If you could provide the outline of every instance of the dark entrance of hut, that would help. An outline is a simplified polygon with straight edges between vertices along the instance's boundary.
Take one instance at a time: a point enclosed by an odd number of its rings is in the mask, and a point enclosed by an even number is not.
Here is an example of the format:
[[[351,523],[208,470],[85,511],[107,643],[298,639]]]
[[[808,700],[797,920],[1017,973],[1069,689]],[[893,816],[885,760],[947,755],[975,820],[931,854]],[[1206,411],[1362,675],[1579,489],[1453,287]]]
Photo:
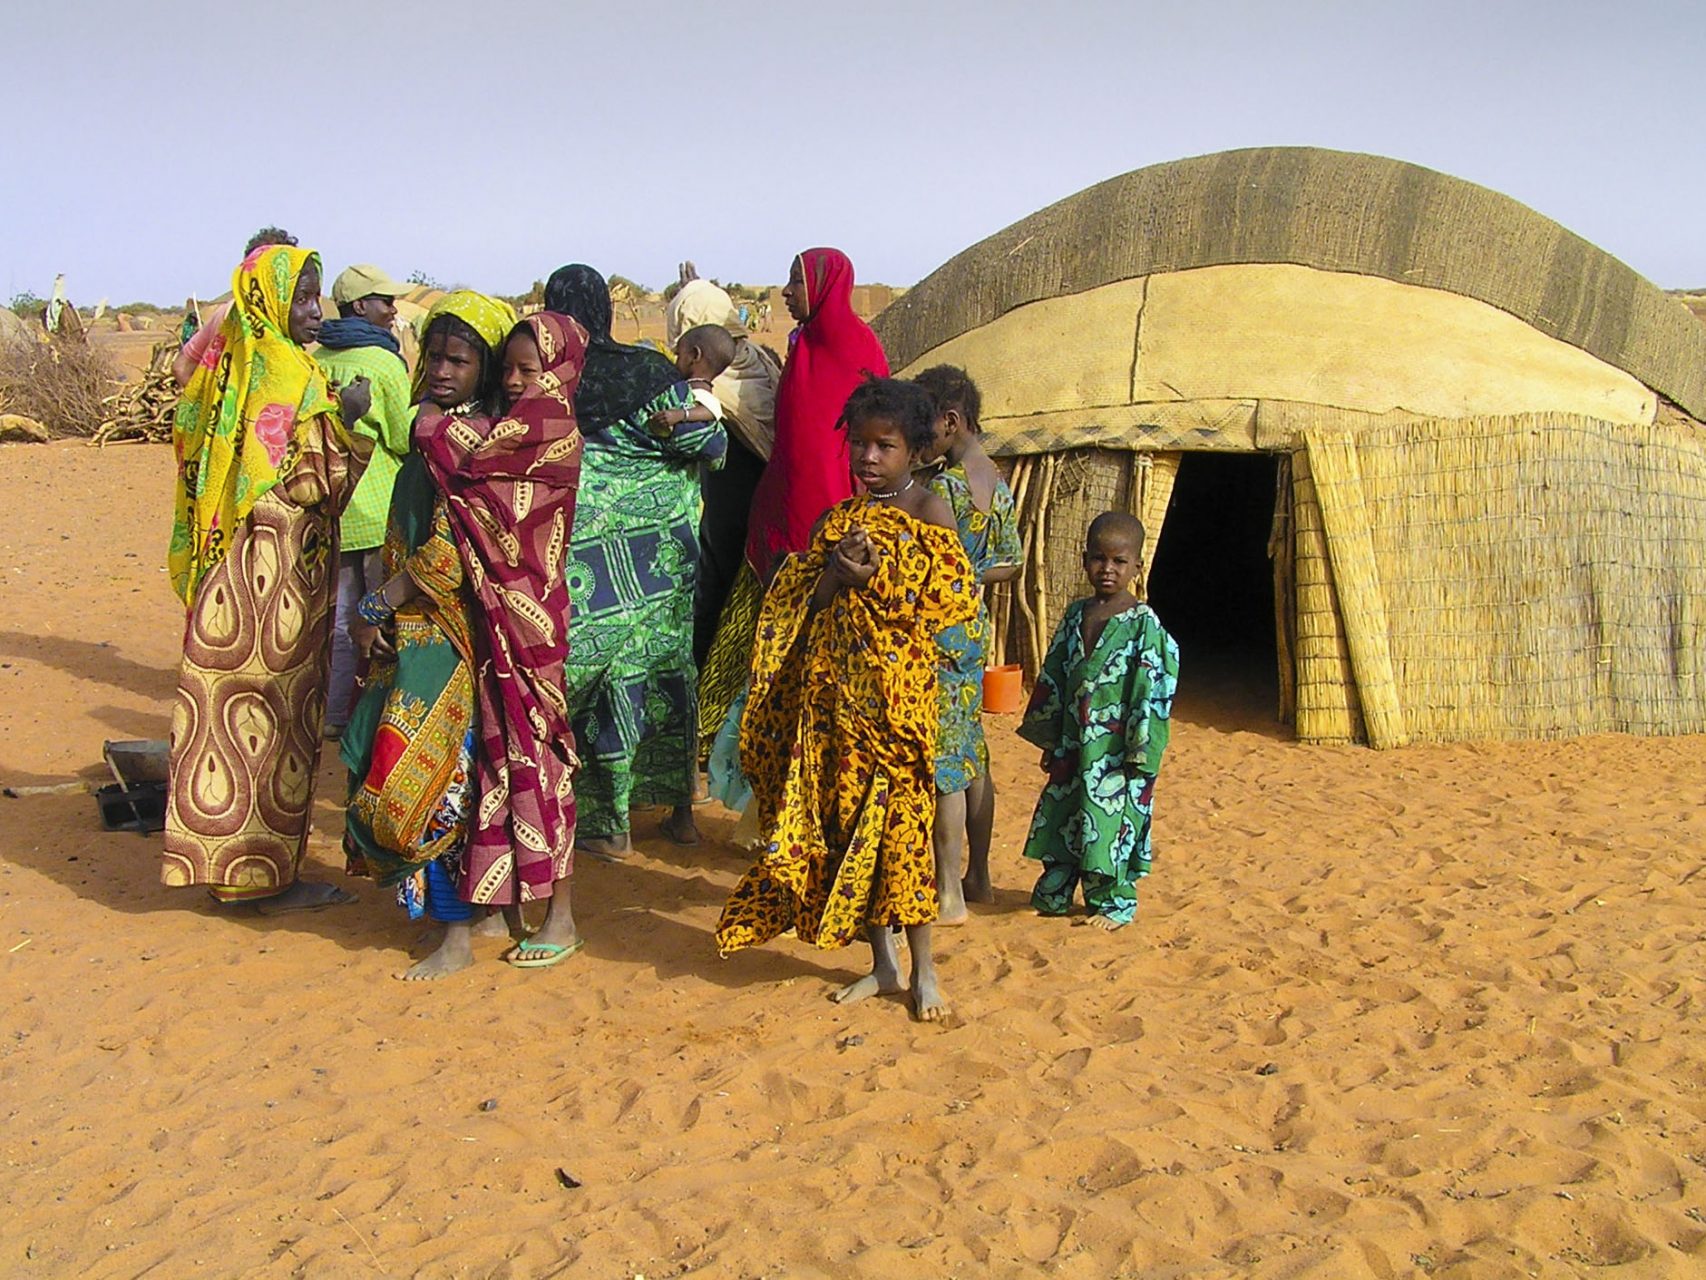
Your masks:
[[[1281,461],[1278,455],[1256,453],[1186,452],[1182,456],[1148,580],[1149,601],[1181,648],[1180,714],[1194,722],[1226,728],[1277,734],[1280,689],[1275,621],[1275,572],[1269,555]]]

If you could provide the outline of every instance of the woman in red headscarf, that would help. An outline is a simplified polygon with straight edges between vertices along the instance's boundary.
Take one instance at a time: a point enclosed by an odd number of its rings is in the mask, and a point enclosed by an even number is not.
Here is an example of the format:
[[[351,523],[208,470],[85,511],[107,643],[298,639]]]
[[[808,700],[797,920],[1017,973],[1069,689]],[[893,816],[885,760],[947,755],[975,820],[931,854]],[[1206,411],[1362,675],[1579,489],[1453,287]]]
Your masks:
[[[853,311],[854,269],[846,254],[834,248],[810,248],[795,257],[782,298],[796,321],[777,394],[774,448],[754,495],[746,551],[746,567],[732,589],[700,681],[700,755],[703,760],[745,683],[763,590],[785,555],[806,551],[814,525],[828,509],[854,495],[846,443],[835,427],[851,392],[869,376],[887,377],[888,362],[876,334]]]

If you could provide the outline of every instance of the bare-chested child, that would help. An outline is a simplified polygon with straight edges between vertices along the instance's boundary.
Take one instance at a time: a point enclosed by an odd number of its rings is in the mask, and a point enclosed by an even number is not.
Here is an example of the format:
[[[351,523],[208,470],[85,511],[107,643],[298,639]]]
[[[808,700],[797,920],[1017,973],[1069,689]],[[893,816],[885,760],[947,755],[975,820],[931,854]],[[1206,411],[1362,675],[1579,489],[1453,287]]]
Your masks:
[[[853,473],[865,491],[829,509],[804,553],[788,558],[776,574],[762,605],[741,740],[741,761],[759,807],[764,852],[731,894],[716,932],[722,954],[765,942],[792,927],[800,939],[823,948],[842,947],[864,935],[874,948],[873,972],[835,993],[839,1002],[903,990],[894,931],[904,929],[911,954],[910,992],[916,1017],[931,1022],[948,1014],[934,968],[931,930],[940,910],[931,834],[936,798],[938,632],[976,616],[975,580],[946,502],[911,475],[919,454],[933,441],[933,405],[923,389],[895,379],[870,379],[853,392],[842,415]]]
[[[732,364],[736,351],[733,337],[721,326],[708,324],[692,327],[682,334],[676,345],[675,365],[686,381],[695,403],[683,408],[658,410],[648,421],[648,428],[654,435],[668,437],[683,423],[720,421],[723,416],[723,407],[712,390],[712,382]]]
[[[1080,884],[1091,925],[1112,931],[1131,923],[1136,911],[1136,880],[1150,874],[1153,788],[1170,735],[1170,719],[1178,672],[1178,649],[1151,608],[1134,595],[1132,585],[1142,568],[1143,526],[1134,516],[1110,511],[1097,516],[1089,528],[1083,562],[1094,596],[1069,604],[1047,653],[1019,734],[1042,748],[1041,765],[1047,775],[1023,854],[1044,864],[1031,899],[1040,915],[1068,915]]]

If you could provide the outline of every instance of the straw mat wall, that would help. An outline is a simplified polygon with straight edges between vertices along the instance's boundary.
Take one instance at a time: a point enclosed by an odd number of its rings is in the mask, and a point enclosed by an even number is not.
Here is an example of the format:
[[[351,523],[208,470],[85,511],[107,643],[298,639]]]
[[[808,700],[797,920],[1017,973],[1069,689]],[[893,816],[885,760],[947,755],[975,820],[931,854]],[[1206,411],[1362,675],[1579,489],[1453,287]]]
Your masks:
[[[1294,581],[1295,723],[1298,739],[1311,742],[1345,744],[1364,740],[1365,732],[1356,682],[1333,579],[1325,529],[1314,484],[1309,452],[1301,451],[1292,457],[1293,577]]]
[[[1564,416],[1525,416],[1388,425],[1351,436],[1311,431],[1295,472],[1299,738],[1340,742],[1356,733],[1355,716],[1331,697],[1348,660],[1368,740],[1376,746],[1423,740],[1552,737],[1594,732],[1677,733],[1706,731],[1706,691],[1697,668],[1706,622],[1706,452],[1697,429],[1620,425]],[[1335,612],[1343,627],[1342,645],[1329,622]]]
[[[1152,563],[1179,464],[1179,453],[1140,453],[1110,449],[1076,449],[1015,459],[1007,477],[1014,492],[1024,550],[1021,573],[1017,581],[988,588],[993,629],[990,662],[1021,663],[1032,680],[1067,604],[1090,593],[1082,565],[1085,533],[1092,519],[1106,510],[1122,510],[1137,515],[1145,526],[1144,565]],[[1133,586],[1142,595],[1146,586],[1140,579]]]
[[[1154,275],[1236,263],[1284,263],[1393,280],[1475,298],[1625,371],[1701,418],[1706,418],[1706,329],[1681,305],[1598,248],[1510,198],[1446,175],[1390,159],[1305,148],[1273,148],[1229,152],[1154,166],[1097,185],[1026,218],[956,256],[879,316],[876,326],[895,369],[1022,306]]]

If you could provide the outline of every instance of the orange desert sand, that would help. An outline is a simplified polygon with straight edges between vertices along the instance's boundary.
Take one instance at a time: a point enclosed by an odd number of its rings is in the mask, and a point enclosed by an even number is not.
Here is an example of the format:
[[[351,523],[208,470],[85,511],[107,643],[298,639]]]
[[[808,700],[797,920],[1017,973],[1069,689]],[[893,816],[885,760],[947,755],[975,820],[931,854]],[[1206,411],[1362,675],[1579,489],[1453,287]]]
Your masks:
[[[0,1276],[842,1277],[1698,1276],[1706,1272],[1706,1033],[1702,1032],[1706,738],[1424,747],[1385,753],[1297,746],[1255,711],[1193,691],[1188,653],[1174,745],[1158,792],[1157,861],[1135,927],[1115,936],[1032,916],[1025,905],[1033,870],[1018,855],[1036,784],[1011,718],[990,722],[1001,796],[997,904],[938,944],[953,1022],[921,1026],[898,999],[837,1008],[826,994],[862,971],[864,948],[821,954],[790,940],[720,961],[709,934],[745,859],[722,841],[733,819],[712,810],[696,852],[647,838],[629,865],[580,864],[574,886],[588,950],[555,971],[516,972],[484,941],[477,968],[434,986],[393,981],[422,941],[388,894],[358,881],[359,906],[276,920],[213,911],[201,893],[160,887],[156,839],[101,832],[87,795],[0,798],[0,1202]],[[100,777],[101,740],[165,735],[182,617],[161,570],[171,494],[169,449],[8,446],[0,473],[0,781],[16,787]],[[325,752],[311,869],[340,880],[340,771]]]

